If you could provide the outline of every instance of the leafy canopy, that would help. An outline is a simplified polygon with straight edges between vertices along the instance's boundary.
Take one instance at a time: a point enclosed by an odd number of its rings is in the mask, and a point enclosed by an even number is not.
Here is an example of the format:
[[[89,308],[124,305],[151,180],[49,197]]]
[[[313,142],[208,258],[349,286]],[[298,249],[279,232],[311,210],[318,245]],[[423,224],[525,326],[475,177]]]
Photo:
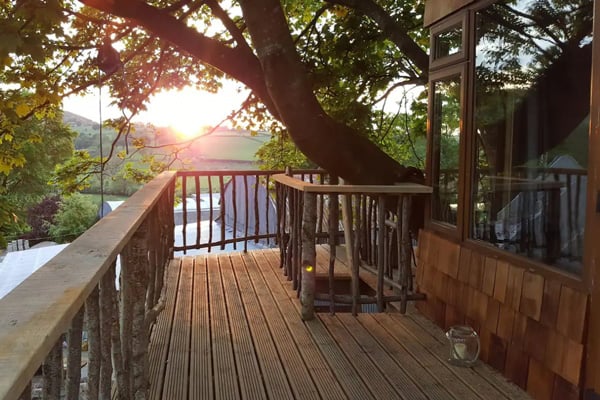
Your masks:
[[[265,88],[265,81],[247,30],[247,23],[237,3],[220,3],[216,1],[147,1],[128,0],[124,2],[56,0],[26,0],[18,2],[4,2],[0,8],[0,19],[11,22],[0,27],[0,80],[15,90],[6,90],[0,99],[0,110],[4,116],[0,121],[0,141],[8,142],[13,128],[33,114],[39,117],[51,116],[63,96],[84,93],[99,83],[106,86],[124,114],[111,123],[122,136],[128,133],[132,118],[145,108],[150,96],[158,91],[193,86],[212,92],[217,91],[225,78],[236,79],[253,90],[241,113],[236,113],[236,123],[252,129],[268,129],[277,124],[277,138],[286,137],[285,127],[277,122],[278,114]],[[398,97],[397,87],[426,83],[427,33],[422,27],[423,1],[412,0],[303,2],[284,0],[282,4],[298,52],[310,75],[314,91],[329,115],[375,139],[383,134],[381,121],[388,117],[378,112],[378,108],[389,97]],[[111,75],[102,74],[95,63],[96,53],[106,39],[119,51],[123,67]],[[8,153],[0,167],[7,171],[24,163],[16,148],[13,153]],[[90,172],[92,161],[82,156],[68,173]],[[261,153],[266,160],[278,146],[272,146]],[[32,92],[29,97],[20,96],[24,89]],[[138,147],[148,144],[141,140]],[[159,23],[152,18],[161,16]]]

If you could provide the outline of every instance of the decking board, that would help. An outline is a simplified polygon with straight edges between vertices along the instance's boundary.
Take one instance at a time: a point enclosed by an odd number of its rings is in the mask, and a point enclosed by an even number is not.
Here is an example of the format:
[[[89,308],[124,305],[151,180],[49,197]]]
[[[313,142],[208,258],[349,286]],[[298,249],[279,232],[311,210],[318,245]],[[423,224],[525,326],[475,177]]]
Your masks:
[[[411,400],[448,400],[527,399],[527,395],[486,366],[464,369],[447,365],[443,332],[425,321],[418,315],[400,316],[396,314],[362,314],[357,317],[347,314],[318,314],[313,321],[302,321],[296,292],[279,267],[279,253],[276,249],[256,251],[203,255],[175,260],[169,265],[166,307],[157,320],[151,338],[149,359],[150,397],[156,399],[368,399],[389,398]],[[328,256],[321,250],[318,262],[328,264]]]
[[[180,271],[180,277],[177,292],[177,299],[173,318],[171,339],[169,349],[165,374],[165,383],[163,393],[164,398],[178,399],[186,396],[188,385],[189,353],[190,343],[192,283],[193,281],[194,258],[187,257],[182,260]]]
[[[207,261],[205,257],[200,256],[195,258],[194,268],[192,322],[192,335],[190,353],[190,377],[189,396],[190,400],[212,399],[214,394],[212,364],[211,359],[210,313],[209,312],[209,297],[207,271],[206,267]]]
[[[161,399],[164,380],[164,373],[166,366],[168,353],[170,345],[170,338],[172,331],[173,316],[175,311],[176,297],[179,280],[181,264],[181,259],[176,259],[169,263],[167,274],[167,283],[165,289],[166,293],[165,308],[159,315],[153,329],[149,345],[149,381],[153,383],[150,387],[150,399]]]
[[[285,399],[294,398],[287,375],[294,373],[286,370],[287,366],[295,364],[286,354],[286,348],[288,344],[279,332],[283,327],[274,326],[269,321],[282,321],[273,301],[259,299],[266,295],[253,286],[244,261],[240,253],[231,257],[234,265],[234,269],[240,290],[247,294],[244,298],[244,306],[255,343],[258,358],[264,375],[270,377],[264,381],[270,398],[278,398]],[[261,301],[266,301],[265,306],[261,307]],[[309,382],[303,381],[304,384],[312,384],[309,377]]]
[[[216,255],[210,255],[208,258],[207,272],[209,287],[209,301],[211,321],[211,336],[215,394],[216,399],[227,399],[238,398],[241,396],[231,338],[231,330],[227,314],[224,291],[219,262]]]
[[[385,348],[389,356],[393,358],[404,372],[414,381],[422,393],[429,398],[439,400],[456,399],[435,377],[435,370],[431,369],[424,369],[418,360],[401,345],[382,325],[369,314],[361,314],[356,319],[374,338],[377,342]]]
[[[361,324],[358,319],[347,313],[339,313],[335,316],[339,321],[339,323],[345,326],[347,334],[351,335],[362,350],[376,365],[377,367],[399,394],[401,399],[410,400],[426,400],[427,396],[422,391],[415,380],[410,377],[403,369],[406,359],[396,360],[390,355],[387,349],[383,347],[378,341],[374,339],[371,333],[366,326]]]
[[[241,288],[239,288],[233,272],[233,268],[231,258],[227,257],[219,257],[220,267],[223,283],[226,302],[226,308],[228,316],[235,361],[242,399],[253,400],[267,399],[267,395],[262,381],[261,372],[255,351],[255,344],[249,328],[250,319],[246,316],[241,296]],[[249,297],[244,292],[245,298]]]
[[[307,327],[301,320],[294,306],[289,294],[285,291],[286,285],[295,294],[290,285],[286,283],[282,285],[281,281],[287,279],[281,273],[278,262],[278,256],[271,252],[252,253],[255,263],[247,263],[248,266],[252,265],[257,273],[251,275],[256,286],[260,285],[259,276],[263,278],[266,285],[265,287],[275,302],[276,306],[283,317],[282,321],[287,328],[290,335],[317,390],[321,398],[334,399],[342,399],[347,398],[343,390],[317,346],[315,346]]]
[[[451,366],[447,366],[446,363],[435,357],[412,336],[405,330],[397,326],[398,322],[391,319],[385,315],[373,314],[373,316],[393,337],[416,359],[417,359],[424,369],[435,369],[435,377],[456,399],[465,400],[478,400],[481,398],[475,392],[456,379],[450,368],[458,368]],[[496,399],[494,396],[490,398]]]

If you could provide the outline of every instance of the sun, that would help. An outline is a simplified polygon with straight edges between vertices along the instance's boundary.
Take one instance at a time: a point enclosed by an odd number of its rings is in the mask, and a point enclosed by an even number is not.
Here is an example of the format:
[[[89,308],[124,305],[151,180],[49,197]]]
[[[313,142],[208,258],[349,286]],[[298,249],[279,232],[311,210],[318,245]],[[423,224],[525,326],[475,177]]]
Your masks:
[[[203,126],[199,126],[198,120],[188,117],[183,117],[170,122],[168,125],[171,128],[178,134],[183,136],[187,138],[191,138],[200,135],[203,131]]]
[[[215,94],[201,91],[191,88],[185,88],[181,90],[163,91],[153,96],[150,100],[147,111],[139,116],[139,121],[150,122],[156,126],[170,127],[185,138],[192,138],[200,135],[205,132],[206,127],[212,127],[220,123],[234,110],[238,107],[242,100],[240,93],[226,90]]]

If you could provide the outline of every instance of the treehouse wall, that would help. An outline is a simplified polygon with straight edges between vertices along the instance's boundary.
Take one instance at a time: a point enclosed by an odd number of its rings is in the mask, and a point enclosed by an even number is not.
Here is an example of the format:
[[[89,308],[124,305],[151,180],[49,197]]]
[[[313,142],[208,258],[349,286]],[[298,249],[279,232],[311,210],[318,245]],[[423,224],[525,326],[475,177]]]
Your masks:
[[[427,0],[425,4],[424,22],[424,26],[428,26],[447,16],[469,4],[474,2],[476,0]]]
[[[445,329],[458,324],[469,324],[481,335],[481,359],[503,373],[507,378],[526,390],[536,399],[557,399],[565,400],[582,398],[582,387],[586,318],[588,306],[588,296],[560,282],[494,257],[488,256],[443,238],[430,231],[421,231],[419,238],[418,263],[416,279],[418,291],[427,294],[427,301],[417,302],[417,308],[426,316]]]

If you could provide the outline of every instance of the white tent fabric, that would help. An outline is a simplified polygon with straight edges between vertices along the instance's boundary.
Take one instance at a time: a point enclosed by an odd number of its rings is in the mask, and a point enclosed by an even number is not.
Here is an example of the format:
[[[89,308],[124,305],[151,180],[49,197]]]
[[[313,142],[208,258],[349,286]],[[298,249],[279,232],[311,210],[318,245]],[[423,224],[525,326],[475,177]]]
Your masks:
[[[0,299],[10,292],[30,275],[65,248],[68,244],[57,245],[31,249],[7,253],[5,257],[0,264]]]

